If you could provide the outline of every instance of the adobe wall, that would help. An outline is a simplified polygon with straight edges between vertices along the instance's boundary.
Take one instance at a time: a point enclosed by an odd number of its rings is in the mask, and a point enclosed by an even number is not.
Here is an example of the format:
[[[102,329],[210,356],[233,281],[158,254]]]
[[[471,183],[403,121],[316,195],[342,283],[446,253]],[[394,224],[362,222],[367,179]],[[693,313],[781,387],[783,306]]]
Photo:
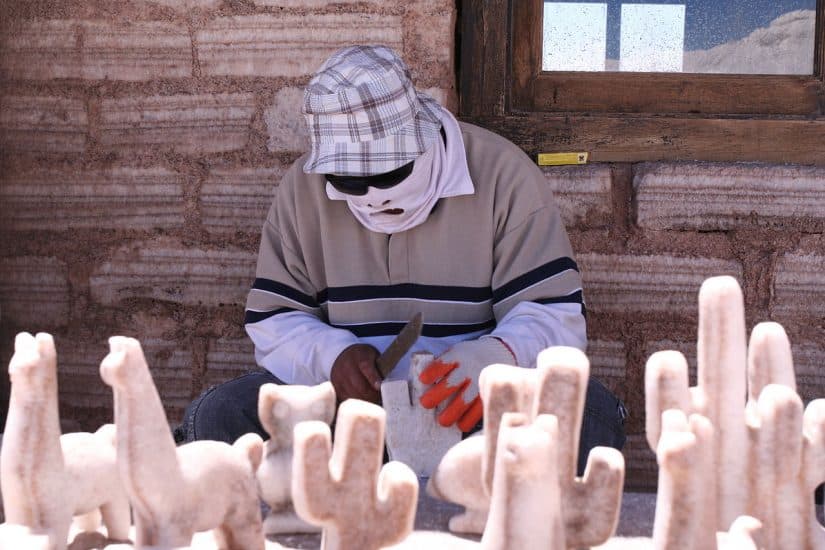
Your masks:
[[[186,403],[208,385],[244,371],[255,362],[243,329],[243,300],[252,281],[260,227],[282,171],[304,150],[307,142],[299,111],[302,86],[324,58],[338,47],[358,42],[385,43],[399,50],[410,65],[417,85],[455,109],[455,9],[453,0],[362,1],[288,0],[123,0],[43,0],[3,3],[0,9],[0,332],[0,364],[7,365],[16,331],[48,331],[56,336],[60,368],[61,411],[71,429],[92,429],[111,418],[111,393],[96,374],[110,335],[125,334],[141,338],[172,423],[177,421]],[[626,400],[629,407],[628,484],[636,488],[655,484],[655,460],[643,441],[643,365],[650,352],[675,347],[695,359],[696,293],[705,276],[727,273],[739,277],[745,291],[749,327],[767,318],[783,322],[792,339],[802,396],[825,396],[825,279],[825,169],[786,166],[679,164],[618,164],[544,170],[563,210],[584,277],[589,316],[590,355],[594,372]]]

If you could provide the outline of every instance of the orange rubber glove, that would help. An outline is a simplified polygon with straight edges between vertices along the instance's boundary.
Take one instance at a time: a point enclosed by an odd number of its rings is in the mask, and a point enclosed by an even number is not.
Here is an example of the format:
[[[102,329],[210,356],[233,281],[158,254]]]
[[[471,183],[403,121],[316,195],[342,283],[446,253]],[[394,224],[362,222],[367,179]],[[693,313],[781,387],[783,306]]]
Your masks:
[[[464,432],[468,432],[482,419],[483,407],[479,394],[478,381],[481,370],[492,363],[515,364],[515,358],[509,347],[496,337],[483,337],[477,340],[459,342],[430,363],[419,375],[419,381],[432,385],[420,398],[421,405],[428,409],[434,408],[452,397],[453,398],[438,416],[438,422],[444,427],[456,424]]]

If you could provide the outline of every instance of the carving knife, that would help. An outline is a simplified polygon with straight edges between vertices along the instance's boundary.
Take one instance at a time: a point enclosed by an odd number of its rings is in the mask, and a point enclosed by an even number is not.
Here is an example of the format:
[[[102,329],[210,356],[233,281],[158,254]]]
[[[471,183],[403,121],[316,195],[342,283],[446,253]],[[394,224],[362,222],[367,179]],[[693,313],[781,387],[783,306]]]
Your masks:
[[[423,322],[422,321],[422,313],[418,312],[413,317],[401,330],[397,336],[377,359],[376,364],[383,378],[385,379],[418,338],[421,334]]]

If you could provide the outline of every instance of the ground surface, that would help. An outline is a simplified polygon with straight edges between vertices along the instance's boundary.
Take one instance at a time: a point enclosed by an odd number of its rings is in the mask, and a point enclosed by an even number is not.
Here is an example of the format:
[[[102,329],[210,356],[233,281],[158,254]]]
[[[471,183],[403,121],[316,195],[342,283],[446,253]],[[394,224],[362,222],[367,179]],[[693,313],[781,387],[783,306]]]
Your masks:
[[[431,549],[469,550],[480,537],[458,537],[449,533],[447,527],[449,518],[461,511],[461,507],[434,499],[426,495],[422,485],[415,523],[415,531],[402,543],[391,548],[395,550]],[[650,538],[652,534],[656,495],[651,493],[624,493],[619,522],[615,536],[608,542],[598,548],[602,550],[643,550],[653,547]],[[267,550],[297,549],[306,550],[315,550],[320,548],[321,535],[285,535],[270,537],[267,543]],[[69,550],[91,550],[106,547],[105,539],[100,534],[82,534],[70,545]],[[211,546],[206,538],[198,538],[203,543],[194,542],[192,547],[206,549]],[[820,521],[825,526],[825,512],[820,505],[816,510]],[[131,546],[116,546],[117,550],[125,550]]]

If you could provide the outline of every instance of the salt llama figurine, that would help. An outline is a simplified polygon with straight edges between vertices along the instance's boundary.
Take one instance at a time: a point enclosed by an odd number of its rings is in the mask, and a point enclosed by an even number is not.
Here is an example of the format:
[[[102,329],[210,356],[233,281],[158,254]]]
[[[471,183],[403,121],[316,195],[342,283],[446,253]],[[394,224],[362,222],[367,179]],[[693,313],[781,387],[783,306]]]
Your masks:
[[[761,536],[766,549],[813,550],[825,548],[825,530],[816,519],[813,494],[816,487],[825,481],[825,398],[812,401],[804,411],[802,401],[796,393],[790,345],[782,327],[775,323],[761,323],[754,328],[747,351],[743,301],[740,287],[732,277],[715,277],[705,281],[699,293],[699,330],[697,346],[698,387],[688,388],[687,360],[679,353],[672,351],[655,353],[648,361],[645,376],[648,443],[658,452],[667,413],[674,410],[690,417],[689,426],[695,426],[694,414],[704,418],[713,433],[713,438],[698,436],[709,457],[701,477],[692,482],[700,486],[691,490],[709,492],[708,505],[680,514],[669,512],[676,524],[696,520],[688,517],[690,513],[700,513],[707,538],[717,531],[725,531],[740,516],[752,516],[762,523]]]
[[[418,495],[418,481],[413,471],[403,463],[392,461],[382,467],[384,432],[386,413],[380,406],[354,399],[349,399],[340,404],[336,422],[334,450],[332,449],[330,427],[323,422],[313,421],[299,423],[295,429],[293,465],[293,500],[296,512],[307,521],[323,527],[321,550],[376,550],[402,541],[412,531]]]
[[[163,548],[189,547],[195,533],[214,529],[213,533],[219,547],[228,550],[264,550],[265,544],[261,521],[255,473],[262,459],[263,442],[257,434],[246,434],[233,445],[215,441],[198,441],[176,448],[164,411],[139,342],[131,338],[116,336],[109,339],[110,352],[103,360],[100,367],[101,378],[114,389],[115,421],[118,431],[117,450],[120,473],[134,510],[137,547],[155,546]]]
[[[479,381],[484,411],[484,438],[470,438],[457,445],[445,456],[428,485],[430,495],[464,505],[468,510],[461,516],[450,520],[451,531],[480,532],[484,525],[486,508],[492,494],[500,424],[505,412],[521,412],[531,419],[543,414],[556,416],[558,425],[557,450],[557,469],[561,491],[561,508],[565,534],[563,539],[568,549],[602,544],[614,533],[618,520],[624,476],[624,460],[619,450],[598,446],[589,453],[583,477],[576,476],[581,422],[589,373],[589,363],[585,355],[575,348],[551,347],[539,353],[536,370],[502,365],[491,365],[483,370]],[[469,503],[468,493],[478,500]]]
[[[320,531],[320,527],[306,522],[295,514],[292,502],[292,482],[293,434],[294,428],[299,422],[313,420],[331,424],[335,414],[336,398],[332,383],[327,382],[314,386],[264,384],[259,391],[258,412],[261,423],[270,437],[265,443],[263,461],[257,472],[257,476],[261,498],[271,508],[264,522],[264,534],[295,533],[314,533]]]
[[[20,333],[15,340],[15,352],[8,367],[12,383],[9,408],[0,457],[0,477],[6,523],[27,527],[34,533],[48,533],[50,548],[57,550],[65,549],[73,515],[99,520],[101,513],[109,539],[126,540],[129,534],[130,512],[128,498],[119,478],[116,462],[114,425],[106,425],[94,433],[71,433],[60,436],[57,381],[57,357],[52,336],[45,333],[36,334]]]

